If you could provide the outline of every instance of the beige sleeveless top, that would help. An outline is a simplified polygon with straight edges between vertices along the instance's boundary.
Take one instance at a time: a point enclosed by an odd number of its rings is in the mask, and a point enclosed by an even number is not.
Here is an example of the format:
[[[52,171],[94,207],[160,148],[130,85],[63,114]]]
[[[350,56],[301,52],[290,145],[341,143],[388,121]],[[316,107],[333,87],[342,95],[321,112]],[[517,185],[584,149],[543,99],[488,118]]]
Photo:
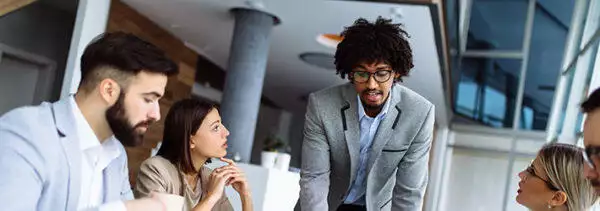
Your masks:
[[[144,161],[141,165],[140,170],[137,176],[134,191],[135,198],[149,197],[151,192],[168,193],[183,196],[185,200],[184,211],[191,211],[193,207],[207,195],[207,190],[202,188],[207,186],[211,172],[209,168],[205,167],[201,168],[200,177],[196,186],[196,190],[192,190],[186,181],[183,173],[173,164],[168,160],[160,156],[154,156]],[[223,196],[215,205],[211,211],[234,211],[225,194]]]

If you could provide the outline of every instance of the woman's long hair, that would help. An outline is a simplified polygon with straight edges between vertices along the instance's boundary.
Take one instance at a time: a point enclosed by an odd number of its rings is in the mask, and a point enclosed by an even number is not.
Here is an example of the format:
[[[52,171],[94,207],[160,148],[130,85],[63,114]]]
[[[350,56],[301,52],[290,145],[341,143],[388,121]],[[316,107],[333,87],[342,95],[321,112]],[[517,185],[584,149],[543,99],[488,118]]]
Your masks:
[[[190,145],[190,137],[194,135],[198,129],[208,113],[214,109],[217,109],[215,105],[209,103],[201,100],[191,98],[193,99],[183,99],[173,104],[165,118],[162,144],[157,154],[161,156],[180,168],[184,173],[196,173],[191,156]]]

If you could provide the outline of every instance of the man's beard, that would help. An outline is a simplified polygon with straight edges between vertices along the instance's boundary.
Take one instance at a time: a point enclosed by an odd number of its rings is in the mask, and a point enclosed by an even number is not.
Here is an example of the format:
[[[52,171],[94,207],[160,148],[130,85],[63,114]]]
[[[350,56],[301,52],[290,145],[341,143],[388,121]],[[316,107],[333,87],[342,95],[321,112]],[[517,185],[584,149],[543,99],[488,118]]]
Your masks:
[[[138,146],[143,143],[144,134],[136,131],[135,129],[139,127],[145,126],[147,128],[149,124],[154,121],[149,120],[143,121],[134,125],[129,122],[126,116],[127,113],[124,106],[124,94],[120,93],[119,97],[116,103],[107,110],[105,114],[108,123],[112,131],[117,139],[125,146],[130,147]]]
[[[382,110],[384,104],[376,105],[370,105],[363,102],[360,102],[363,104],[363,108],[370,111],[378,111]]]

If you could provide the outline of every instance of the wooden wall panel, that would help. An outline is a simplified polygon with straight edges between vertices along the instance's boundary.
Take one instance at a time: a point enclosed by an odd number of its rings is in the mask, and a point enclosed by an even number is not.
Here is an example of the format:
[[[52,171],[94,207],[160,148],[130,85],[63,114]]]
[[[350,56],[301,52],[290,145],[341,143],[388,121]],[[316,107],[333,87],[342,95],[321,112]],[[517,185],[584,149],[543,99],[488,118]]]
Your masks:
[[[37,0],[1,0],[0,3],[0,17],[9,13],[15,11],[32,3],[36,1]]]

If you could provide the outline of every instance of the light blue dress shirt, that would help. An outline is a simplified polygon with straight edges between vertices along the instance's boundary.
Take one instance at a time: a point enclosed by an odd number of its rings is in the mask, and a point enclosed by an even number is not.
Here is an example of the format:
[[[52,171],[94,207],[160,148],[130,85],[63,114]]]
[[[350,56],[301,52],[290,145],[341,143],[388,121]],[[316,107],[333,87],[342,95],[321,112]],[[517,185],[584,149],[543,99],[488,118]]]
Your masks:
[[[365,197],[367,173],[366,172],[367,164],[371,151],[372,143],[380,123],[385,117],[389,108],[389,104],[392,95],[390,91],[389,96],[390,96],[386,101],[382,110],[376,117],[371,117],[366,114],[360,98],[357,94],[358,102],[358,114],[360,126],[360,157],[355,179],[352,183],[350,190],[344,201],[344,204],[348,204],[365,205]]]

